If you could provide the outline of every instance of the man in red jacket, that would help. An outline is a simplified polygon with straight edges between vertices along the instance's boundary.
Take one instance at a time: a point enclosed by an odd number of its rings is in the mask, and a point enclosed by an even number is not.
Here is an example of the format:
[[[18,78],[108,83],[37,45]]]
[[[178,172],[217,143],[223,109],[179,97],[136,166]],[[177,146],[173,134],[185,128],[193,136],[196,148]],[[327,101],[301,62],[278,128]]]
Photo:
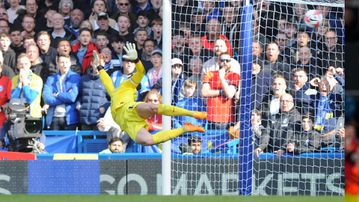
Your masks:
[[[86,73],[86,69],[90,66],[94,50],[98,51],[97,47],[96,47],[95,43],[92,42],[92,32],[91,30],[86,28],[82,28],[79,32],[78,42],[72,46],[72,50],[79,60],[80,63],[82,67],[82,74]]]

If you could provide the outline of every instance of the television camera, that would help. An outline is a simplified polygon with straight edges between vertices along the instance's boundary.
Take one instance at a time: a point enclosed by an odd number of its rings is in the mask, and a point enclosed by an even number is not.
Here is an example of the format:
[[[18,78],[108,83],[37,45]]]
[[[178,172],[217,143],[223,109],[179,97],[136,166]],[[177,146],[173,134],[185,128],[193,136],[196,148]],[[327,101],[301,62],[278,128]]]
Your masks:
[[[8,147],[9,151],[26,152],[32,152],[35,148],[38,141],[37,141],[42,135],[42,119],[33,117],[30,114],[29,106],[24,99],[11,99],[6,109],[6,113],[8,118],[5,129],[6,130],[6,134],[9,140],[9,144]]]

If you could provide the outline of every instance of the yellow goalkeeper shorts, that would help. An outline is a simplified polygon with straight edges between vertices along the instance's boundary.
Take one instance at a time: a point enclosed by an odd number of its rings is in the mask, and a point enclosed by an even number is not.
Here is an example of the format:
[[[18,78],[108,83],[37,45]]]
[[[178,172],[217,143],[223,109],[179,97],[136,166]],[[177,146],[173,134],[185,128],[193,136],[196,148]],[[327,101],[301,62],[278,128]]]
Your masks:
[[[138,133],[141,128],[148,129],[148,125],[146,121],[146,120],[139,116],[139,115],[136,111],[136,106],[144,102],[131,102],[123,105],[117,110],[115,115],[113,115],[115,122],[118,123],[122,130],[124,131],[129,135],[132,140],[136,141],[136,137]]]

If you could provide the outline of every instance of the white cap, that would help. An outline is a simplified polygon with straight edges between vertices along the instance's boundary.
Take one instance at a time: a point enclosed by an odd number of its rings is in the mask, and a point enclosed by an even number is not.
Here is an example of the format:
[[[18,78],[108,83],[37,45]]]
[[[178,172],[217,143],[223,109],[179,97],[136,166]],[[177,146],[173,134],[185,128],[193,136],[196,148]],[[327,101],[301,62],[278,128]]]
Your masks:
[[[183,66],[182,60],[178,58],[172,58],[171,60],[171,64],[172,66],[178,64],[182,66]]]

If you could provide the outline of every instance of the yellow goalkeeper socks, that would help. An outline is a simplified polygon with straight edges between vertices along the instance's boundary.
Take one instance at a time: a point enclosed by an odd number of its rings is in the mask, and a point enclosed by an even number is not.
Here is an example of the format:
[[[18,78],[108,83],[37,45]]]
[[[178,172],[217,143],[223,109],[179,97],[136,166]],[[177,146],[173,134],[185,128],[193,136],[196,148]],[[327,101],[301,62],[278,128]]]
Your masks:
[[[158,113],[161,114],[169,116],[193,116],[194,112],[192,111],[170,105],[163,104],[159,104],[158,107]]]
[[[161,131],[153,135],[153,140],[154,144],[159,144],[167,141],[177,137],[181,135],[186,132],[184,128],[183,127],[175,129],[169,130],[167,130]]]

